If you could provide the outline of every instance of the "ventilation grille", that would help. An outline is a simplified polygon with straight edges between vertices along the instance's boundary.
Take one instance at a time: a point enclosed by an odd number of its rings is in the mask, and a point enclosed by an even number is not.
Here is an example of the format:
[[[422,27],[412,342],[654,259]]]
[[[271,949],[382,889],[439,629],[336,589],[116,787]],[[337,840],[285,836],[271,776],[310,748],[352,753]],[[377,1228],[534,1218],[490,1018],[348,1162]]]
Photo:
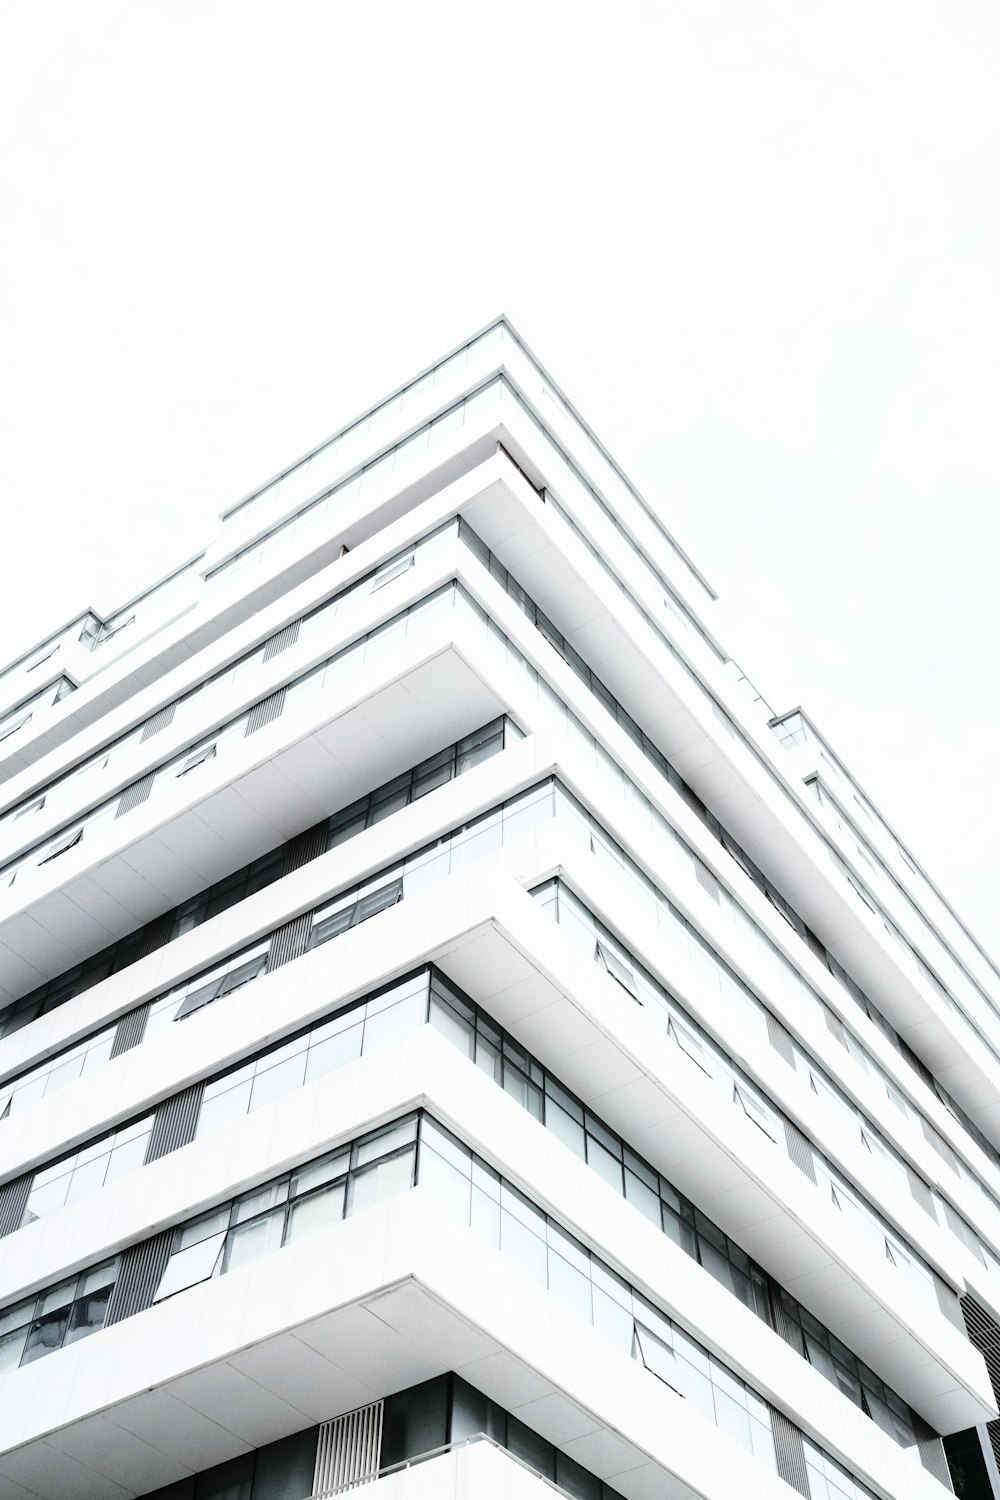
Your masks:
[[[149,923],[143,933],[142,939],[136,954],[136,960],[147,956],[169,942],[172,934],[174,918],[173,911],[166,913]]]
[[[788,1316],[782,1301],[780,1293],[775,1287],[771,1300],[773,1309],[773,1320],[775,1329],[781,1338],[801,1355],[803,1354],[802,1336],[798,1324]]]
[[[824,1016],[826,1023],[828,1029],[841,1046],[846,1046],[844,1027],[842,1021],[828,1007],[824,1006]]]
[[[251,709],[248,717],[245,736],[249,736],[273,721],[282,713],[286,691],[283,687],[268,697],[254,705]]]
[[[778,1475],[808,1500],[811,1494],[802,1436],[800,1432],[785,1415],[772,1407],[770,1410]]]
[[[918,1439],[918,1449],[921,1462],[926,1470],[932,1474],[949,1492],[954,1492],[951,1475],[942,1440],[938,1436]]]
[[[126,788],[122,795],[115,815],[116,819],[126,814],[146,801],[150,795],[155,775],[151,772],[144,777]]]
[[[715,717],[729,735],[735,737],[736,733],[732,721],[730,717],[717,701],[712,700],[712,710]]]
[[[926,1118],[921,1115],[920,1122],[925,1139],[956,1175],[958,1171],[956,1154],[951,1147],[939,1134]]]
[[[694,862],[697,882],[710,896],[716,903],[720,903],[720,890],[719,883],[714,874],[695,856]]]
[[[290,840],[287,850],[284,874],[288,874],[323,854],[326,850],[327,822],[325,820]]]
[[[13,1233],[21,1226],[34,1174],[29,1173],[19,1178],[8,1182],[0,1188],[0,1238]]]
[[[938,1305],[944,1316],[960,1331],[964,1331],[962,1312],[959,1297],[945,1281],[932,1269],[932,1273]]]
[[[267,964],[267,973],[299,957],[305,952],[312,923],[312,913],[305,913],[285,924],[272,935]]]
[[[812,1152],[807,1136],[792,1122],[785,1117],[783,1124],[789,1158],[793,1164],[815,1183],[816,1179]]]
[[[930,1189],[926,1181],[907,1164],[906,1168],[911,1194],[917,1204],[933,1219],[937,1222],[933,1199]]]
[[[140,743],[143,743],[162,729],[170,725],[175,715],[176,703],[171,703],[152,716],[145,724],[141,737]]]
[[[163,1101],[157,1109],[144,1164],[148,1164],[189,1143],[194,1137],[204,1084],[199,1082],[180,1093]]]
[[[803,935],[808,946],[816,958],[829,970],[829,956],[825,946],[809,927],[803,924]]]
[[[168,1229],[159,1234],[123,1252],[119,1274],[110,1300],[105,1326],[109,1326],[123,1319],[139,1313],[150,1307],[169,1257],[173,1231]]]
[[[262,662],[266,663],[282,651],[296,642],[299,635],[300,621],[296,620],[279,631],[266,642],[262,656]]]
[[[143,1039],[147,1017],[151,1006],[151,1001],[144,1005],[136,1008],[122,1017],[118,1024],[110,1054],[111,1059],[140,1044]]]
[[[948,1202],[942,1199],[942,1203],[947,1224],[954,1235],[962,1241],[976,1260],[981,1264],[983,1259],[979,1238],[962,1217],[957,1214]]]
[[[794,1055],[791,1035],[779,1020],[768,1011],[766,1017],[769,1040],[772,1047],[789,1065],[794,1066]]]
[[[377,1477],[380,1460],[383,1413],[383,1402],[380,1400],[322,1424],[319,1430],[313,1488],[314,1500],[368,1483]]]

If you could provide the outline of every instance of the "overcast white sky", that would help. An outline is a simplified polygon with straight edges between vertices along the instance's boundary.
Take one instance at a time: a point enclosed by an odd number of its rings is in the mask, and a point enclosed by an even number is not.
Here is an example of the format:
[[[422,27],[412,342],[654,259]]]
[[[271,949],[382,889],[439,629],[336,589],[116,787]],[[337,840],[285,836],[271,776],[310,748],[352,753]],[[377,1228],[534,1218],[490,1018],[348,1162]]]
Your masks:
[[[1000,209],[998,203],[1000,11],[992,0],[601,0],[428,0],[364,4],[191,0],[0,0],[0,562],[6,658],[86,602],[121,599],[208,539],[220,509],[503,308],[724,597],[729,648],[779,710],[800,700],[980,937],[1000,953],[994,853],[1000,831],[996,694],[1000,352]]]

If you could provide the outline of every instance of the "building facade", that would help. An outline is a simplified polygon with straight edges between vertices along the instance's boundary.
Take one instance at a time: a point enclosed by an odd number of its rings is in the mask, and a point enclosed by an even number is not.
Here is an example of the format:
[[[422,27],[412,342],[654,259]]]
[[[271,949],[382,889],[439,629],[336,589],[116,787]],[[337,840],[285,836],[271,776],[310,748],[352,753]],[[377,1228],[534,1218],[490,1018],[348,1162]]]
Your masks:
[[[227,512],[211,546],[132,602],[79,616],[0,673],[0,1497],[4,1500],[303,1500],[365,1485],[376,1498],[628,1500],[926,1500],[997,1495],[1000,1280],[1000,975],[803,711],[774,715],[715,637],[712,590],[508,323],[500,320]]]

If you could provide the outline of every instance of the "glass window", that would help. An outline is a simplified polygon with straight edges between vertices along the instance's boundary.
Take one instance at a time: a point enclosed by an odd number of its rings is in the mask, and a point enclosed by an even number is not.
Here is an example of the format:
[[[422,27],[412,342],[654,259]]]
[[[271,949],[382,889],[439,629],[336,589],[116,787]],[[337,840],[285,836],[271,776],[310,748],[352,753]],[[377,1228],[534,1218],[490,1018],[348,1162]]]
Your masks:
[[[29,713],[20,717],[13,721],[7,721],[4,723],[0,723],[0,741],[5,739],[30,722],[32,715]]]
[[[84,830],[82,825],[67,833],[62,835],[49,846],[38,861],[39,865],[49,862],[72,848],[82,840]]]
[[[182,764],[176,773],[177,777],[183,776],[217,755],[217,745],[214,741],[212,744],[203,747],[189,756]]]
[[[635,1344],[641,1363],[678,1394],[681,1394],[681,1384],[673,1348],[636,1321],[634,1325]]]
[[[290,1241],[309,1235],[322,1229],[344,1217],[346,1197],[346,1178],[341,1178],[306,1195],[297,1197],[291,1206],[286,1239]]]
[[[153,1300],[157,1302],[212,1277],[217,1269],[227,1232],[223,1229],[183,1248],[175,1249],[164,1271]]]
[[[713,1076],[713,1071],[709,1064],[709,1059],[705,1049],[699,1038],[671,1016],[668,1022],[668,1033],[682,1051],[702,1069],[709,1077]]]
[[[748,1117],[771,1141],[779,1140],[779,1122],[763,1102],[745,1082],[734,1083],[734,1102],[738,1103]]]
[[[27,1364],[65,1345],[79,1340],[103,1327],[118,1271],[118,1260],[105,1262],[0,1314],[0,1371]]]
[[[633,998],[637,1000],[636,982],[632,969],[605,944],[599,941],[596,945],[594,957],[600,962],[607,971]]]
[[[372,581],[370,591],[373,592],[399,577],[411,568],[415,562],[415,553],[411,552],[405,556],[387,563],[377,571]]]

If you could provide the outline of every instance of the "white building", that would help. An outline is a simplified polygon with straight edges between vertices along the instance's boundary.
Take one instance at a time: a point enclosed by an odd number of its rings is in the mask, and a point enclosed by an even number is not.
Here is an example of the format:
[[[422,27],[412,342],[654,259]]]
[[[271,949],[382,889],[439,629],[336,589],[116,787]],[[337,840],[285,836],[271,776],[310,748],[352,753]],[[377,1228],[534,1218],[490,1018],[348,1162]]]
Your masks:
[[[1000,1332],[1000,975],[802,712],[774,719],[713,635],[713,591],[507,323],[498,322],[230,511],[210,547],[131,603],[70,621],[0,677],[0,1499],[302,1500],[365,1479],[376,1499],[542,1500],[554,1487],[581,1500],[936,1499],[956,1485],[971,1500],[1000,1491],[991,1438]]]

